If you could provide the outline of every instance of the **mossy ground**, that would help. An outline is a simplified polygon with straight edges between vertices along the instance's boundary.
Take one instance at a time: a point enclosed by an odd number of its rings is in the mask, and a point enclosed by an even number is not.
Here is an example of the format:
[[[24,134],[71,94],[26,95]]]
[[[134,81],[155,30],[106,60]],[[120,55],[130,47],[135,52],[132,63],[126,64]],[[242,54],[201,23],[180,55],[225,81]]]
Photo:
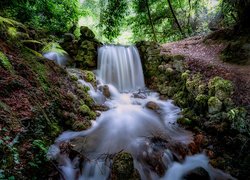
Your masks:
[[[95,112],[90,110],[93,105],[93,101],[87,93],[85,89],[80,88],[76,80],[69,75],[65,70],[57,65],[53,62],[36,55],[28,50],[21,44],[16,45],[8,42],[0,38],[0,117],[0,159],[1,163],[0,168],[0,179],[46,179],[53,169],[52,163],[47,160],[46,155],[49,146],[53,144],[53,140],[65,129],[80,130],[86,129],[91,125],[90,120],[96,117]],[[84,105],[89,111],[84,113],[78,109]],[[94,80],[90,74],[88,77],[89,81]]]

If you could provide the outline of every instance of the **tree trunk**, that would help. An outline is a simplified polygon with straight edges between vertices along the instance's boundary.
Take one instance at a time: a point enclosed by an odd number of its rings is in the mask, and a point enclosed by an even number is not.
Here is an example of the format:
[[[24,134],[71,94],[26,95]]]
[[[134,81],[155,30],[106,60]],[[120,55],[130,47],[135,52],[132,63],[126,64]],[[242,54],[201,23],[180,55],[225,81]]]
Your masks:
[[[174,18],[180,32],[184,37],[186,35],[184,34],[180,25],[176,16],[172,7],[172,5],[170,1],[171,0],[168,0],[168,4],[170,8],[172,14]]]
[[[154,40],[155,41],[157,42],[157,39],[155,30],[152,20],[150,11],[149,7],[148,0],[145,0],[146,8],[147,8],[147,12],[150,23],[152,29]]]

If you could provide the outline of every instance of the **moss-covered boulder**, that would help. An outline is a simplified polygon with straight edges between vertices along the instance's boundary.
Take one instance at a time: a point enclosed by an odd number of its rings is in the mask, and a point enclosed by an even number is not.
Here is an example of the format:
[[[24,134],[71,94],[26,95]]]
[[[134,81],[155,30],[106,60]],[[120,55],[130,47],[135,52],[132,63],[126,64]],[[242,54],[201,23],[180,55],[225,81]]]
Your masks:
[[[139,179],[138,174],[135,172],[133,164],[133,160],[132,156],[128,153],[122,152],[123,153],[119,153],[114,157],[113,161],[112,170],[112,179],[117,180],[126,180]]]
[[[88,40],[83,40],[78,48],[78,51],[76,56],[75,59],[77,66],[81,68],[95,68],[97,65],[97,50],[98,44],[96,42]]]
[[[235,107],[237,108],[233,108],[227,112],[227,116],[231,123],[231,128],[238,131],[238,132],[245,133],[249,134],[250,136],[250,119],[247,118],[247,113],[246,109],[239,107]]]
[[[221,100],[222,101],[226,99],[226,98],[230,98],[233,93],[233,86],[231,81],[223,79],[223,78],[217,76],[211,79],[210,80],[208,84],[209,94],[210,96],[214,96]]]
[[[210,97],[208,101],[208,111],[210,114],[214,114],[220,112],[222,108],[222,103],[218,98],[213,96],[214,97]]]
[[[95,35],[92,30],[91,30],[86,26],[81,26],[80,29],[81,37],[79,38],[84,39],[94,39],[95,37]]]
[[[63,49],[73,58],[77,55],[78,49],[78,41],[76,40],[74,35],[70,33],[65,33],[63,37],[63,41],[60,44]]]

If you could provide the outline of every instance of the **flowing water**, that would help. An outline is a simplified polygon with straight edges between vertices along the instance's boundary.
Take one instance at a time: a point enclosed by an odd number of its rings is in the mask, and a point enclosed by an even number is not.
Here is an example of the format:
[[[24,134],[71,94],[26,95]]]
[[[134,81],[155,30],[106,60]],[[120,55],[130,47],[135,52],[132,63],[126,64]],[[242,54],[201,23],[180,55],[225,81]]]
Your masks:
[[[51,49],[47,52],[43,54],[44,57],[51,60],[55,61],[58,65],[62,66],[66,66],[67,62],[69,59],[69,57],[65,54],[61,52],[60,54],[57,49],[58,49],[58,46],[54,45],[52,45]],[[60,49],[59,51],[61,51]]]
[[[60,135],[50,149],[48,155],[52,159],[57,160],[59,168],[62,174],[62,179],[70,180],[79,179],[104,180],[110,178],[112,162],[112,155],[122,151],[130,153],[134,160],[134,166],[139,172],[141,179],[148,179],[155,180],[159,179],[172,180],[178,180],[183,179],[185,175],[195,168],[201,167],[207,171],[211,179],[223,172],[215,170],[208,164],[208,160],[205,155],[201,154],[189,157],[184,160],[178,160],[176,153],[172,151],[176,145],[184,147],[192,141],[192,134],[178,127],[176,121],[180,115],[180,109],[168,101],[159,100],[159,94],[149,91],[145,88],[143,75],[140,58],[137,50],[134,46],[129,47],[119,46],[104,46],[99,49],[98,60],[97,78],[99,83],[97,88],[81,79],[77,80],[84,85],[89,87],[89,93],[97,103],[107,106],[110,109],[102,113],[92,124],[92,127],[88,130],[77,132],[67,131]],[[59,147],[60,143],[69,141],[75,145],[75,149],[85,157],[85,161],[81,165],[79,157],[71,158],[66,154],[60,153]],[[162,175],[153,170],[151,165],[147,163],[149,161],[159,163],[164,171]],[[102,91],[104,86],[108,87],[110,93],[110,97],[105,97]],[[68,69],[69,73],[78,76],[78,69]]]

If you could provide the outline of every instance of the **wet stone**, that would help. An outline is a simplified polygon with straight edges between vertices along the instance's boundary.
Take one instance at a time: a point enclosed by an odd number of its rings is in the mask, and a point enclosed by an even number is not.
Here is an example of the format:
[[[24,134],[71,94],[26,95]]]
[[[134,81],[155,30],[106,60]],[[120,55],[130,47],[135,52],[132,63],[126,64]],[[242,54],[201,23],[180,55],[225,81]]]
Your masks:
[[[153,102],[154,101],[149,101],[146,105],[147,108],[153,110],[159,110],[160,108],[157,103]]]

